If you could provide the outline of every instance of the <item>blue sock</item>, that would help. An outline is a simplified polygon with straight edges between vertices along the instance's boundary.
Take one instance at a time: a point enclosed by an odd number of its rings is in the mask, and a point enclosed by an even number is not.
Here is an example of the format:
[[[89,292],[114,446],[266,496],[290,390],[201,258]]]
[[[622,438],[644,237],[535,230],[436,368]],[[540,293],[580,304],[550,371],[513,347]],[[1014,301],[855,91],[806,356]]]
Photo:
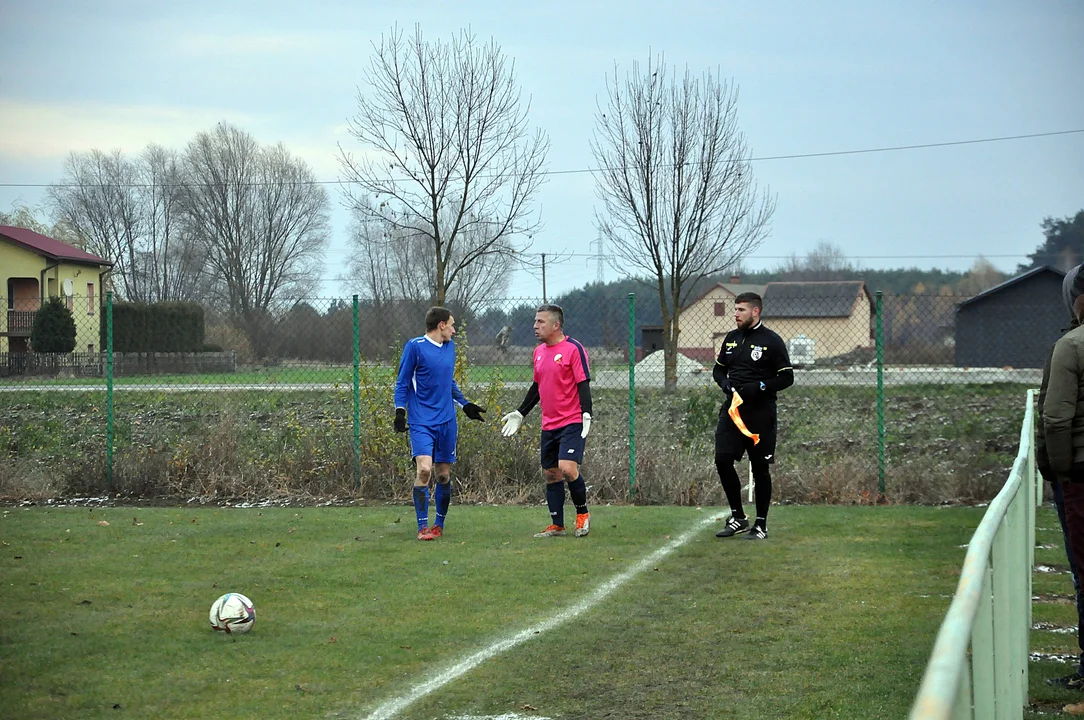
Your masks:
[[[443,528],[445,519],[450,503],[451,491],[450,481],[448,482],[437,482],[435,490],[435,504],[436,510],[435,525]]]
[[[429,490],[427,486],[414,486],[413,491],[413,497],[418,527],[419,531],[428,528],[428,514]]]
[[[564,523],[565,482],[546,483],[546,497],[551,519],[551,524],[563,527]]]
[[[576,479],[568,482],[568,488],[570,497],[575,507],[577,514],[584,514],[588,513],[587,502],[587,494],[585,480],[581,474]]]

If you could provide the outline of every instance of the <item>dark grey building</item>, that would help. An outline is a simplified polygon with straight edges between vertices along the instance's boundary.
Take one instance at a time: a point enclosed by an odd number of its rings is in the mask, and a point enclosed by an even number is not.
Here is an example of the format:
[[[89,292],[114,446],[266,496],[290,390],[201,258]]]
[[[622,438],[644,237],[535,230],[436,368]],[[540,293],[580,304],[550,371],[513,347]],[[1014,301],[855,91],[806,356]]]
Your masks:
[[[1061,288],[1064,272],[1052,267],[1044,266],[1019,275],[962,302],[957,306],[955,321],[955,359],[957,367],[991,367],[1042,368],[1050,349],[1068,325],[1070,316],[1062,298]]]

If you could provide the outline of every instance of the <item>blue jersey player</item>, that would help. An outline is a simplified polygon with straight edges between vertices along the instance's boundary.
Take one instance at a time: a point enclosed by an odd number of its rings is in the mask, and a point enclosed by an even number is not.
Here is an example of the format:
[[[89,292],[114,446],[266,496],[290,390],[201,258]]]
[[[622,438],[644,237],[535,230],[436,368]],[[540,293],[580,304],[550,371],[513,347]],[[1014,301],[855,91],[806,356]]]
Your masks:
[[[395,410],[394,428],[396,432],[406,432],[409,424],[411,451],[416,467],[413,496],[418,526],[418,539],[426,541],[442,536],[451,493],[450,478],[451,466],[456,460],[457,426],[455,406],[459,405],[469,418],[482,422],[485,409],[467,401],[454,380],[455,348],[451,338],[455,333],[454,318],[448,308],[432,307],[426,313],[426,334],[408,341],[403,350],[394,392]],[[436,476],[435,501],[436,518],[432,528],[428,527],[429,483],[435,469]]]

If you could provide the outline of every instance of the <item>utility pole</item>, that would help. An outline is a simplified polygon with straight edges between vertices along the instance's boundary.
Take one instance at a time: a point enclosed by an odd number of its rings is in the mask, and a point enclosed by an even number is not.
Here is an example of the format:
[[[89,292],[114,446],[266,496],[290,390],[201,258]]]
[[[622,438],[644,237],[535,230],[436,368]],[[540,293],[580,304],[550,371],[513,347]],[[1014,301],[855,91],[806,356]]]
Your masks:
[[[546,269],[545,265],[546,253],[541,253],[542,288],[543,300],[543,305],[548,303],[547,297],[546,284]]]

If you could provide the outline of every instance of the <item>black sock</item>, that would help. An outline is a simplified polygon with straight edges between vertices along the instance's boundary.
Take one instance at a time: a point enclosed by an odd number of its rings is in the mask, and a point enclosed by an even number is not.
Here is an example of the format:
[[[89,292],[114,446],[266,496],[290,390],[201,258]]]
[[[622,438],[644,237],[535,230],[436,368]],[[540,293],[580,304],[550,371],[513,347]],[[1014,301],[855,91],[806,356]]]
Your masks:
[[[768,464],[754,463],[752,467],[755,491],[756,514],[757,518],[756,522],[761,528],[766,530],[766,519],[770,506],[772,494],[772,481]]]
[[[584,514],[588,513],[587,502],[587,494],[585,481],[581,473],[575,480],[568,481],[568,485],[569,495],[575,507],[577,514]]]
[[[716,457],[716,465],[721,483],[731,510],[731,514],[734,519],[744,519],[745,516],[741,499],[741,484],[732,458],[724,460]]]
[[[565,482],[546,483],[546,497],[552,524],[557,526],[564,527]]]

